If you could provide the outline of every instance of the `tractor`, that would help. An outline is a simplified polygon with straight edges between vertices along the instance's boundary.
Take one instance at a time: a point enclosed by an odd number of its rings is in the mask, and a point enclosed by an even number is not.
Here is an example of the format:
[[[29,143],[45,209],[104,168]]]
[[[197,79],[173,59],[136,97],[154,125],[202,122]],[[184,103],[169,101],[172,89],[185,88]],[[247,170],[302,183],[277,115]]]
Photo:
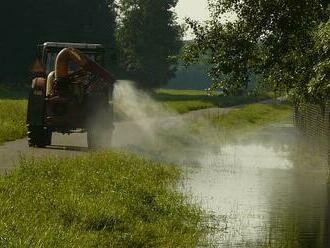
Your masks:
[[[38,46],[37,57],[32,68],[33,77],[32,81],[32,85],[29,96],[27,116],[28,143],[30,147],[36,147],[43,148],[52,144],[52,134],[55,132],[65,134],[70,134],[78,132],[82,133],[87,132],[87,139],[88,147],[93,149],[105,147],[110,143],[113,129],[113,112],[112,99],[115,80],[111,73],[104,69],[105,53],[104,47],[99,44],[67,43],[47,42]]]

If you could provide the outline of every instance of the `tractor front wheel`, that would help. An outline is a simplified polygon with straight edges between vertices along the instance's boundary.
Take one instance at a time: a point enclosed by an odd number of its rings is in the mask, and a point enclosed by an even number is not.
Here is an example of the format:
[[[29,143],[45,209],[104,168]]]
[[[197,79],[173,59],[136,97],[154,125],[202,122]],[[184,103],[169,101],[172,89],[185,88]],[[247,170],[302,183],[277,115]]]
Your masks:
[[[28,143],[30,147],[34,147],[43,148],[51,144],[52,134],[52,132],[47,129],[43,129],[45,128],[41,126],[33,126],[29,125],[27,126],[28,132]]]

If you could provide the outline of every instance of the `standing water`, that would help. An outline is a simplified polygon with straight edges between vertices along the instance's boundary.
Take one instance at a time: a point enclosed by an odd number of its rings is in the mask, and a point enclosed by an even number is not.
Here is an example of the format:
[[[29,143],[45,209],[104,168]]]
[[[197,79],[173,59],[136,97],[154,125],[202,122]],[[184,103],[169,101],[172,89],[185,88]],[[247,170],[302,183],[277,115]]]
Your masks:
[[[238,138],[226,138],[225,133],[214,128],[207,121],[192,114],[182,115],[166,111],[160,104],[155,102],[146,94],[137,90],[129,82],[121,82],[116,86],[115,95],[115,100],[118,107],[117,111],[123,118],[114,135],[114,146],[118,148],[124,148],[152,158],[174,163],[181,167],[188,174],[182,190],[193,194],[201,203],[204,208],[213,212],[220,217],[226,227],[215,239],[219,247],[330,247],[330,197],[328,183],[328,168],[308,147],[290,122],[273,125],[253,133],[247,134]]]

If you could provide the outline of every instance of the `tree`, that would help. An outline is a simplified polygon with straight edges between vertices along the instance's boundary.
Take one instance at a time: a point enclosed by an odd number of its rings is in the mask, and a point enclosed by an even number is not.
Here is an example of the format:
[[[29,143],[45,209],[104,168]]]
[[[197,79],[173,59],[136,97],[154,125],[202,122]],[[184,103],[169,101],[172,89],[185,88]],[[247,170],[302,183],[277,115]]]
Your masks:
[[[245,87],[248,82],[250,73],[261,74],[264,85],[270,85],[275,90],[288,93],[297,100],[310,98],[308,91],[308,85],[313,74],[316,53],[313,35],[313,30],[317,28],[319,24],[328,20],[329,16],[327,10],[328,0],[280,0],[276,1],[270,0],[253,1],[249,0],[210,0],[209,5],[212,12],[212,19],[205,26],[191,20],[187,21],[193,29],[197,39],[186,51],[185,60],[192,63],[201,54],[210,53],[209,63],[213,66],[210,73],[216,86],[227,87],[232,94]],[[225,23],[221,22],[221,16],[226,13],[236,13],[237,21]]]
[[[175,56],[178,54],[182,45],[182,28],[177,24],[174,9],[178,0],[119,0],[120,23],[117,35],[117,42],[119,49],[119,59],[123,77],[136,81],[140,87],[149,88],[155,88],[165,84],[173,76],[176,69],[175,65],[177,61]]]
[[[314,38],[316,54],[317,59],[313,68],[313,72],[312,77],[308,85],[308,92],[311,98],[315,99],[319,102],[323,103],[329,100],[330,92],[330,19],[328,22],[320,24],[320,25],[314,33]]]

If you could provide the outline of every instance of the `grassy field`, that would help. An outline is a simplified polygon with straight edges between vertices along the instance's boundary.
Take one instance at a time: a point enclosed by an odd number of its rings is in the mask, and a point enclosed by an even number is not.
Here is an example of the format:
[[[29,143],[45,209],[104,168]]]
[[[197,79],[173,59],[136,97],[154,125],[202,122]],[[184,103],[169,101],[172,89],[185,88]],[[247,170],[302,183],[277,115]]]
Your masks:
[[[234,131],[238,130],[241,131],[262,126],[289,118],[292,114],[292,107],[288,105],[276,104],[250,104],[241,108],[235,109],[225,114],[213,119],[213,123],[224,128],[229,131]]]
[[[179,113],[183,113],[195,110],[210,108],[215,107],[228,107],[245,104],[256,102],[269,98],[266,96],[208,96],[206,91],[198,90],[182,90],[162,89],[158,89],[152,97],[157,101],[163,103],[165,107],[175,110]]]
[[[26,123],[25,125],[26,116],[27,100],[0,100],[0,144],[4,143],[3,142],[15,140],[26,136]]]
[[[190,203],[186,197],[174,190],[180,177],[180,171],[173,166],[166,165],[154,162],[125,153],[106,152],[86,155],[75,158],[34,160],[24,159],[20,162],[20,167],[9,175],[0,177],[0,247],[135,247],[195,247],[205,243],[206,236],[211,229],[204,224],[208,221],[208,216],[196,206]]]

